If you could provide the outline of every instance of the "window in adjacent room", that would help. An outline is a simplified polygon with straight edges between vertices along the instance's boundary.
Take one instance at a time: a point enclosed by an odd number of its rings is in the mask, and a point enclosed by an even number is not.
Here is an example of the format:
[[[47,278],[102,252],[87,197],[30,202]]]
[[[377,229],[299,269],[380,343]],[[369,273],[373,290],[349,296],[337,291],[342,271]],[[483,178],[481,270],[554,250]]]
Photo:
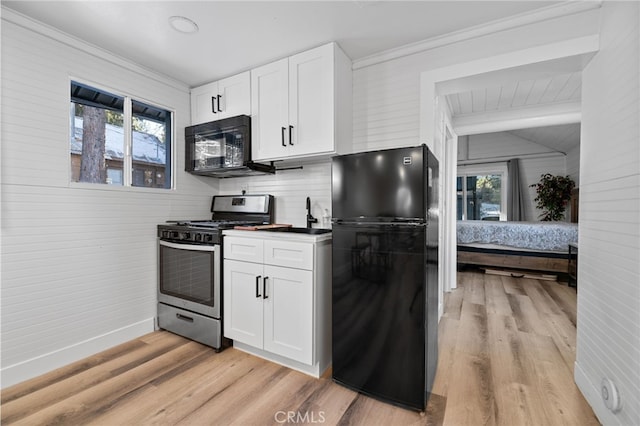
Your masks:
[[[457,220],[487,220],[491,221],[506,220],[507,215],[506,206],[506,182],[507,172],[506,165],[491,164],[482,166],[459,166],[457,180]]]
[[[70,153],[71,161],[71,181],[76,182],[106,184],[110,185],[158,188],[171,188],[171,156],[172,112],[163,108],[115,94],[80,83],[71,81],[71,106],[70,110],[71,128]]]

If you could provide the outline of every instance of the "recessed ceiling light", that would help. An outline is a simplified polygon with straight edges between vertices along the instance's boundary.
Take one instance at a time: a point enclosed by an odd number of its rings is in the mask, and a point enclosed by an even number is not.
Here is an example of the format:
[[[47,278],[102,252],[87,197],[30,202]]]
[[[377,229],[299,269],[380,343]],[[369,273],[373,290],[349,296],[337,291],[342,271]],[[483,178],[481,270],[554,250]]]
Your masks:
[[[177,31],[183,33],[190,34],[198,32],[199,28],[197,24],[193,21],[183,16],[171,16],[169,19],[169,23],[172,28]]]

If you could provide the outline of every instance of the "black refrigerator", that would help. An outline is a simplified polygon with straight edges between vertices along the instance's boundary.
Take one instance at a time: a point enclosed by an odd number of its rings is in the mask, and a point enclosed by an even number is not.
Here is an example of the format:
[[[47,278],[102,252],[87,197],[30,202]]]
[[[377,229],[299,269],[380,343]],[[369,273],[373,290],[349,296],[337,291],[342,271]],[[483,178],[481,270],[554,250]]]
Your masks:
[[[433,384],[437,363],[438,277],[438,162],[426,145],[393,149],[339,156],[332,159],[332,226],[333,230],[332,259],[332,343],[333,381],[359,392],[393,404],[420,411],[424,411]]]

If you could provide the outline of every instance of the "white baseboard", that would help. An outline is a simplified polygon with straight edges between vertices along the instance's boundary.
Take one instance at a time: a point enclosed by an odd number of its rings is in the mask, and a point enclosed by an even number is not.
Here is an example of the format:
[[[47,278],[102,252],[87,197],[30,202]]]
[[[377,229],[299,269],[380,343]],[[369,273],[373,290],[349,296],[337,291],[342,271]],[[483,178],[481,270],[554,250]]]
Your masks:
[[[276,363],[311,376],[315,378],[318,378],[322,376],[329,366],[329,362],[327,365],[321,365],[317,362],[313,365],[309,365],[259,349],[234,340],[233,347],[242,351]]]
[[[0,370],[0,387],[4,388],[41,375],[79,360],[154,331],[155,318],[150,318],[78,343],[10,366],[3,366]]]

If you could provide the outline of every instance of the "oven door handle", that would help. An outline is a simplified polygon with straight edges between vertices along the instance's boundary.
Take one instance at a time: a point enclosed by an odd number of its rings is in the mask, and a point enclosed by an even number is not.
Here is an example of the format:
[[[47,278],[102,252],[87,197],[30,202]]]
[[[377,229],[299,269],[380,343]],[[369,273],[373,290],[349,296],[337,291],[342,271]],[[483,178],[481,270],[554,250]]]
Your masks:
[[[160,240],[159,244],[162,246],[182,250],[201,251],[205,251],[210,252],[217,251],[217,245],[201,245],[176,243]]]

